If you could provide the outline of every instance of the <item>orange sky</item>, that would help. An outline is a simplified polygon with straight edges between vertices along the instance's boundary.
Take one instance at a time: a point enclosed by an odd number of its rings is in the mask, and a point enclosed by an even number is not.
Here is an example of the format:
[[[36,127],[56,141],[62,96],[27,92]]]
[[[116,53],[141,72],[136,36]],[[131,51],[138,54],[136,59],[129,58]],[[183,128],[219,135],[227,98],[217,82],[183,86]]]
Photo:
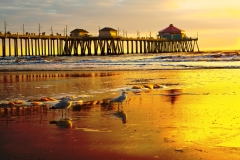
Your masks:
[[[98,31],[99,27],[111,27],[115,29],[119,28],[121,36],[123,30],[127,32],[129,37],[136,37],[139,30],[141,36],[149,36],[150,32],[152,36],[156,35],[158,31],[163,29],[172,24],[177,27],[184,30],[189,37],[199,37],[199,41],[198,43],[201,50],[236,50],[240,49],[240,4],[238,0],[166,0],[153,0],[149,1],[145,0],[63,0],[26,0],[23,2],[17,0],[13,0],[4,2],[0,1],[0,18],[2,25],[0,25],[0,31],[4,31],[4,20],[7,20],[7,30],[14,32],[22,32],[23,28],[23,23],[25,31],[38,33],[38,23],[40,23],[40,28],[41,32],[51,33],[51,25],[55,34],[57,32],[62,34],[67,24],[68,32],[76,28],[86,29],[91,35],[98,35]]]

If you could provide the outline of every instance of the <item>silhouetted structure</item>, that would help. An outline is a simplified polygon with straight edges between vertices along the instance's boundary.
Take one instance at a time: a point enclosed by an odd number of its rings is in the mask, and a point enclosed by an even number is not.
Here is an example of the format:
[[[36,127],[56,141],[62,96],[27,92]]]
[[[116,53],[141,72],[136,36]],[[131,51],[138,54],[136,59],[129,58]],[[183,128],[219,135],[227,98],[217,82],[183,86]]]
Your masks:
[[[0,56],[4,57],[9,56],[73,56],[98,55],[115,55],[127,53],[127,54],[142,53],[152,53],[175,52],[193,52],[196,44],[199,52],[199,50],[197,42],[199,38],[190,38],[175,40],[168,40],[164,38],[160,38],[156,39],[152,38],[125,38],[117,36],[107,37],[90,37],[86,36],[80,37],[72,37],[56,35],[29,35],[7,34],[0,34],[0,38],[2,43],[2,53],[0,50]],[[13,40],[13,46],[11,45]],[[5,42],[8,41],[8,43]]]
[[[110,38],[117,37],[117,30],[114,29],[109,27],[106,27],[100,30],[99,31],[99,37],[106,38]]]
[[[172,25],[174,24],[170,24],[169,27],[166,28],[160,31],[159,32],[158,36],[161,38],[165,38],[169,40],[177,40],[184,39],[186,36],[185,31],[178,28],[174,26]]]
[[[83,29],[74,29],[74,30],[70,32],[70,36],[73,37],[81,37],[88,36],[88,34],[89,32]]]

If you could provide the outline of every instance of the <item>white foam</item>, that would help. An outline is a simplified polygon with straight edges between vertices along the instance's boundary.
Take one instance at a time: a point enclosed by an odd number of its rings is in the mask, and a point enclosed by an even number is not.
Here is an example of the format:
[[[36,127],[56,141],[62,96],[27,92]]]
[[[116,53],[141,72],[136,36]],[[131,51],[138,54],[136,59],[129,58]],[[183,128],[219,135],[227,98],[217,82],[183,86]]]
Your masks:
[[[154,69],[175,69],[198,68],[213,68],[215,67],[240,68],[240,56],[237,52],[235,53],[218,53],[220,52],[214,53],[208,52],[206,53],[172,53],[150,54],[132,54],[121,56],[95,56],[87,57],[89,56],[67,57],[51,57],[29,56],[18,58],[20,57],[6,57],[0,58],[0,70],[131,70]]]

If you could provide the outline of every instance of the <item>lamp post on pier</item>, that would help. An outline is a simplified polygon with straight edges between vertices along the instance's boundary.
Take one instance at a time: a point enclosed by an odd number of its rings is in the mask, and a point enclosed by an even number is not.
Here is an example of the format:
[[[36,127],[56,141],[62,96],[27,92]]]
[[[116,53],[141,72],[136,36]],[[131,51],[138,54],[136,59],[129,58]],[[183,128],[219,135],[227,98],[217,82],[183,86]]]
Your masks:
[[[38,32],[39,30],[39,37],[40,35],[40,23],[38,23],[39,27]]]
[[[67,36],[67,24],[66,26],[66,38]]]
[[[24,27],[24,23],[23,25],[23,36],[24,34],[25,30]]]
[[[51,25],[51,34],[53,37],[53,30]]]
[[[140,37],[140,33],[137,29],[137,38],[139,38]]]
[[[4,20],[4,24],[5,34],[6,37],[6,20]]]

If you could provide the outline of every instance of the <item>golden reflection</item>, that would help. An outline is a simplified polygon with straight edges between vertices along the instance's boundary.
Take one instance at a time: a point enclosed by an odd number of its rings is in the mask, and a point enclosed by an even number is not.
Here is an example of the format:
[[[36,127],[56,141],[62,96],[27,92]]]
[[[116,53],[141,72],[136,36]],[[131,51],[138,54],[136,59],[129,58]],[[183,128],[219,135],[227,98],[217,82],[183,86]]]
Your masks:
[[[88,111],[89,112],[94,106],[93,105],[83,104],[78,104],[73,106],[72,107],[73,111],[79,111],[83,110],[84,111]]]
[[[62,118],[58,121],[49,121],[50,124],[56,124],[56,126],[58,126],[60,128],[72,128],[72,123],[71,119]]]
[[[107,110],[105,111],[110,110],[111,110],[115,109],[115,105],[112,103],[109,102],[112,100],[108,99],[103,99],[103,102],[101,104],[101,110],[104,110],[102,111]]]
[[[171,90],[166,90],[166,92],[165,96],[167,96],[168,100],[169,101],[170,101],[172,105],[174,104],[176,100],[178,100],[179,97],[182,93],[182,89],[169,89]]]
[[[13,117],[17,116],[34,115],[38,115],[47,114],[48,106],[44,105],[38,106],[37,105],[33,106],[24,106],[26,105],[20,106],[9,106],[9,104],[7,105],[0,105],[5,107],[3,108],[2,109],[1,107],[0,112],[1,110],[0,115],[4,117],[8,116]]]
[[[120,118],[121,118],[123,124],[126,124],[127,122],[127,116],[126,111],[125,113],[122,106],[120,110],[120,107],[118,107],[118,111],[115,113],[113,114],[116,116]]]
[[[31,73],[20,73],[2,74],[0,76],[0,83],[13,83],[20,82],[37,81],[43,81],[53,79],[53,78],[58,79],[64,77],[102,77],[110,77],[118,75],[117,73],[106,72],[100,73],[95,72],[91,73],[87,73],[69,72],[70,73],[63,72],[65,73],[58,72],[58,73],[47,71],[49,72],[41,73],[43,72],[35,73],[37,72]]]
[[[240,101],[237,96],[222,94],[221,95],[220,91],[218,95],[203,95],[183,95],[179,103],[179,109],[175,107],[173,111],[174,115],[173,121],[177,121],[177,127],[173,134],[186,142],[190,142],[203,145],[218,147],[239,147],[240,137],[239,131],[240,125],[240,111],[239,104],[240,106]]]
[[[117,86],[119,82],[112,84],[114,83],[110,83],[119,77],[119,73],[111,72],[101,72],[95,71],[91,72],[75,71],[37,71],[33,72],[33,71],[27,72],[10,72],[12,73],[2,72],[0,75],[0,90],[4,92],[0,92],[0,101],[9,98],[7,97],[21,98],[29,96],[49,95],[50,94],[52,95],[60,92],[63,93],[67,93],[71,92],[78,93],[89,90],[88,86],[92,86],[92,90],[97,90],[100,88],[104,88],[109,87],[113,88]],[[28,85],[23,85],[26,81]]]

